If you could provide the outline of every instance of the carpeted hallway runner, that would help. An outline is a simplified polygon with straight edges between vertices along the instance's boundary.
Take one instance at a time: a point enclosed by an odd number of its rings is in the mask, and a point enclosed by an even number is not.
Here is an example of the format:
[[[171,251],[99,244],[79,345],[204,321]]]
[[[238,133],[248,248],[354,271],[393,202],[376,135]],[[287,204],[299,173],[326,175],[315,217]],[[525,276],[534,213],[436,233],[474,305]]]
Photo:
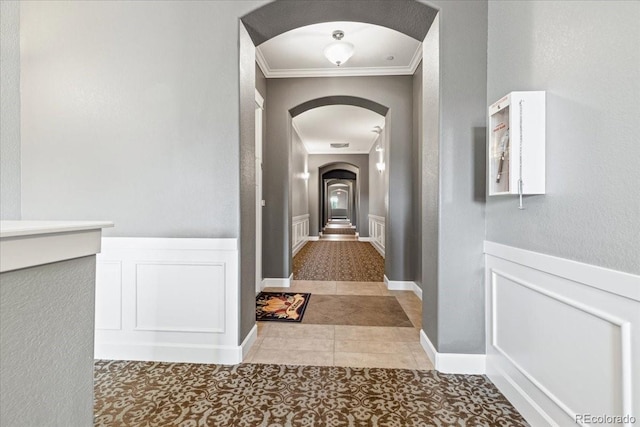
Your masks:
[[[369,242],[343,241],[317,241],[307,243],[293,259],[293,280],[343,281],[382,282],[384,274],[384,259]]]
[[[305,313],[302,324],[348,325],[359,326],[413,327],[412,323],[395,296],[331,295],[314,294],[310,300]]]
[[[432,426],[524,426],[528,425],[511,404],[486,377],[478,375],[451,375],[436,372],[394,369],[272,365],[268,364],[244,364],[232,366],[128,361],[97,361],[95,365],[94,423],[95,427],[118,426],[235,426]]]

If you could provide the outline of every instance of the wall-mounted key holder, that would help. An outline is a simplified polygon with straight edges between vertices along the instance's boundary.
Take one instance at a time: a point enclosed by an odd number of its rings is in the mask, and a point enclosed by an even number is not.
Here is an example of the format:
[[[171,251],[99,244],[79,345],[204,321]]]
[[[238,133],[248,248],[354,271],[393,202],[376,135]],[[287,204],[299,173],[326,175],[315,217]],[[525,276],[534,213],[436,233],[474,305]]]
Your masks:
[[[489,123],[490,129],[488,153],[488,196],[505,195],[545,194],[545,91],[527,91],[525,92],[511,92],[493,104],[489,108]]]

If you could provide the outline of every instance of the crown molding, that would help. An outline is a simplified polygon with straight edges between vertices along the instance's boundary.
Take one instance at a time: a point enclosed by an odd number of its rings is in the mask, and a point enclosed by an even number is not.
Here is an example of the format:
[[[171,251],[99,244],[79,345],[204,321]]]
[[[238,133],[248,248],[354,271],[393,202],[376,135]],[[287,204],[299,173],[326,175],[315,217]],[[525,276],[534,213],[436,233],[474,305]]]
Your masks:
[[[416,49],[412,58],[410,62],[409,67],[411,70],[410,74],[415,74],[415,72],[422,59],[423,55],[423,45],[421,42]]]
[[[255,52],[255,58],[256,62],[264,75],[268,79],[271,72],[271,70],[268,65],[266,60],[259,47],[256,47]]]
[[[274,70],[270,68],[266,59],[258,46],[256,49],[256,61],[266,78],[289,78],[312,77],[345,77],[368,76],[412,75],[414,74],[422,58],[422,53],[423,47],[421,42],[416,49],[410,63],[406,66],[376,67],[330,68],[285,69],[281,70]]]

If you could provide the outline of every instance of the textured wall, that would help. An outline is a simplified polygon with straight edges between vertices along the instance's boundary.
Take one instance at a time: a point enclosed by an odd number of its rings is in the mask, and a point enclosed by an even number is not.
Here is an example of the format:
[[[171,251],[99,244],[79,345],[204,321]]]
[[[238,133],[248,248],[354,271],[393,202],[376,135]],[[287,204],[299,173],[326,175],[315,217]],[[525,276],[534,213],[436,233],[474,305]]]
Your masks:
[[[93,357],[95,256],[88,257],[3,273],[0,277],[0,426],[93,426]]]
[[[411,259],[415,261],[412,270],[414,275],[413,280],[422,289],[422,206],[421,202],[422,194],[422,169],[423,133],[423,67],[421,62],[413,75],[413,107],[413,132],[412,155],[412,198],[417,202],[413,204],[413,234],[411,244],[411,251],[417,255]]]
[[[431,283],[423,313],[423,324],[430,334],[437,327],[437,339],[434,344],[440,352],[455,353],[484,353],[484,279],[483,275],[484,197],[479,197],[476,191],[476,176],[484,167],[484,159],[477,155],[477,150],[483,149],[485,142],[487,21],[487,1],[447,1],[428,2],[439,8],[439,47],[436,52],[432,49],[424,53],[426,72],[423,76],[429,89],[424,95],[425,117],[429,125],[423,132],[428,135],[423,162],[423,171],[427,175],[423,181],[426,208],[423,212],[423,289],[425,279]],[[439,80],[434,82],[433,54],[438,55]],[[440,124],[439,145],[433,139],[434,125]],[[434,103],[433,84],[439,87],[439,103]],[[437,241],[437,266],[433,265],[434,253],[433,240]],[[438,308],[435,316],[432,305],[435,296]],[[433,156],[437,152],[439,165],[435,166]],[[434,232],[434,222],[438,224],[437,233]],[[437,285],[432,283],[437,273]],[[434,326],[434,316],[438,318]]]
[[[294,128],[292,135],[291,159],[292,163],[291,172],[292,170],[291,185],[292,209],[292,217],[309,213],[308,186],[308,180],[303,179],[303,173],[308,171],[308,154],[298,134]]]
[[[240,68],[239,102],[240,120],[239,162],[240,172],[240,198],[239,211],[234,212],[240,219],[239,261],[240,271],[240,325],[239,344],[243,341],[255,324],[256,258],[256,200],[255,131],[256,85],[255,49],[245,28],[240,24],[239,32],[240,56],[239,62]]]
[[[1,1],[0,6],[0,56],[2,63],[0,70],[0,218],[4,220],[20,219],[20,200],[21,196],[20,191],[21,182],[20,171],[20,38],[19,34],[20,18],[20,3],[16,1]]]
[[[621,1],[538,2],[492,1],[489,6],[488,101],[493,102],[510,91],[529,90],[545,90],[547,95],[546,116],[546,195],[525,197],[525,210],[517,210],[517,200],[512,197],[490,197],[487,202],[487,240],[631,273],[640,273],[640,146],[638,139],[640,132],[640,3]]]
[[[115,221],[116,228],[105,230],[105,235],[116,236],[195,237],[239,237],[239,173],[238,18],[262,2],[238,1],[53,2],[21,2],[22,54],[22,198],[24,219],[107,219]]]
[[[387,237],[387,261],[393,263],[386,266],[387,275],[393,280],[410,280],[410,249],[409,236],[411,232],[412,212],[411,206],[414,202],[411,197],[412,83],[412,76],[386,76],[380,77],[308,78],[278,79],[268,79],[267,134],[265,149],[265,194],[268,198],[265,210],[265,241],[273,245],[266,251],[265,266],[265,277],[288,277],[291,269],[285,248],[288,244],[288,236],[283,240],[289,226],[286,196],[288,192],[289,109],[313,99],[333,95],[345,95],[369,99],[390,108],[387,124],[390,128],[390,151],[387,163],[391,188],[389,204],[391,210],[387,230],[394,230]],[[309,201],[313,204],[312,184],[310,179]]]
[[[439,291],[438,282],[438,239],[439,216],[439,148],[440,136],[439,131],[440,95],[439,91],[440,83],[440,44],[439,40],[440,30],[440,18],[439,15],[434,21],[423,43],[423,60],[421,65],[423,77],[423,98],[421,111],[422,121],[421,135],[423,140],[420,159],[421,163],[421,185],[422,189],[421,206],[421,240],[422,260],[421,264],[422,281],[421,285],[423,293],[422,321],[423,329],[435,347],[438,348],[438,318],[439,312],[438,295]]]

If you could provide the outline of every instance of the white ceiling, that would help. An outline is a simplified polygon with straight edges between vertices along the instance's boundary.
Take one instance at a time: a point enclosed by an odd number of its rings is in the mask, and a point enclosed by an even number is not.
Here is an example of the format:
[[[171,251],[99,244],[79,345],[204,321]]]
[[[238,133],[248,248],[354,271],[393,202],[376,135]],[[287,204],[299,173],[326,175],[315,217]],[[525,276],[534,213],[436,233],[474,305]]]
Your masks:
[[[385,121],[384,117],[365,108],[347,105],[328,105],[309,110],[293,118],[293,124],[309,154],[368,154],[378,134],[372,131],[376,126],[384,127]],[[330,143],[350,143],[349,148],[331,148]]]
[[[402,33],[388,28],[375,25],[355,22],[327,22],[294,29],[268,40],[256,48],[256,59],[267,78],[301,77],[355,76],[378,75],[412,75],[421,59],[422,51],[420,42]],[[345,34],[343,40],[354,45],[354,54],[345,64],[338,67],[327,60],[323,53],[325,47],[335,41],[332,37],[333,30],[342,30]],[[388,56],[393,56],[394,60],[388,60]]]

